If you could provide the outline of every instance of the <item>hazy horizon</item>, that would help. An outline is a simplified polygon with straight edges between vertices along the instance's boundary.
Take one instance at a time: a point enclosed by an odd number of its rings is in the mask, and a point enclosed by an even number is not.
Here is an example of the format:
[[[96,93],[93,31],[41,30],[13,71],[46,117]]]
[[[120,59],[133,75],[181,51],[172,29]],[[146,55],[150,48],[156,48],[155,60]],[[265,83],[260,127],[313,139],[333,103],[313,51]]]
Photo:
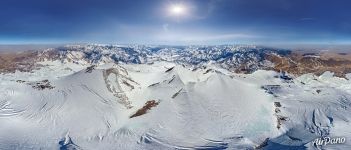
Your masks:
[[[298,45],[268,45],[256,44],[258,45],[252,44],[209,44],[205,45],[201,44],[196,45],[188,44],[168,44],[170,45],[162,44],[140,44],[136,43],[132,44],[110,43],[62,43],[60,44],[0,44],[0,51],[3,52],[9,52],[13,51],[16,52],[20,51],[37,50],[44,50],[50,48],[56,48],[61,46],[72,45],[87,45],[92,44],[113,45],[122,45],[126,46],[135,45],[140,45],[161,46],[208,46],[229,45],[253,45],[263,47],[282,49],[292,50],[313,51],[324,51],[343,52],[351,52],[351,44],[347,45],[339,45],[325,44],[317,45],[313,44],[307,45],[308,44],[302,45],[304,44]]]

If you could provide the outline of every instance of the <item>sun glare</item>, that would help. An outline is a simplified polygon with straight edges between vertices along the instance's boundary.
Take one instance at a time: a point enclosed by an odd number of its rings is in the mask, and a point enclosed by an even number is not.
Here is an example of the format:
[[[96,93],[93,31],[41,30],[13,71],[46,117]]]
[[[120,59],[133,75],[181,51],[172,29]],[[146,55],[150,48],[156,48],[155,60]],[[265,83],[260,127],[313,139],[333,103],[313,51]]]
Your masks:
[[[173,5],[170,9],[171,14],[173,15],[180,16],[178,15],[183,15],[184,14],[186,10],[184,6],[179,4],[175,5]]]

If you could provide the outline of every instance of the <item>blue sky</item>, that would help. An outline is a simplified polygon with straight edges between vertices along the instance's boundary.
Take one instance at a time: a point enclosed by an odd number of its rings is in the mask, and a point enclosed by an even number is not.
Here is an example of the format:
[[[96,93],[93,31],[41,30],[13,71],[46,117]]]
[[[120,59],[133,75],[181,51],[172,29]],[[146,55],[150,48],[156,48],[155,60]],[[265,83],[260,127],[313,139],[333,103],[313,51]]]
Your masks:
[[[21,44],[74,43],[78,42],[89,43],[117,43],[130,44],[134,43],[147,44],[259,44],[263,45],[302,44],[351,44],[351,1],[347,0],[123,0],[4,0],[0,0],[0,44]],[[182,6],[182,13],[176,14],[172,11],[175,6]]]

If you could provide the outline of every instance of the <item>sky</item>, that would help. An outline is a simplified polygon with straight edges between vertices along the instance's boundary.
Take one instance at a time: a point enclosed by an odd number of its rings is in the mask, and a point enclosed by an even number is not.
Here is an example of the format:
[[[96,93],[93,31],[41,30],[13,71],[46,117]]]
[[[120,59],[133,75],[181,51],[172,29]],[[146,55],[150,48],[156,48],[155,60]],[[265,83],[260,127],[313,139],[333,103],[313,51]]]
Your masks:
[[[332,44],[351,45],[351,1],[347,0],[122,0],[0,0],[0,44],[42,44],[75,43],[132,44],[162,44],[166,45],[189,44],[258,44],[262,45],[307,44]]]

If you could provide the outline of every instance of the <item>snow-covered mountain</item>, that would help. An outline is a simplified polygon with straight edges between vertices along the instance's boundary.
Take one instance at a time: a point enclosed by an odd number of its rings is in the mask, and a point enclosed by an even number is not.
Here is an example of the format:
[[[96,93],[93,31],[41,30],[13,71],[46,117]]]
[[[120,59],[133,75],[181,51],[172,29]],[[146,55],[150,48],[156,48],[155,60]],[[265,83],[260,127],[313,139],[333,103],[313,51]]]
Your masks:
[[[351,115],[351,89],[349,75],[345,73],[343,77],[337,77],[328,71],[320,75],[301,71],[307,63],[296,61],[299,56],[287,50],[279,50],[250,46],[145,46],[141,45],[131,46],[89,45],[73,45],[30,53],[32,60],[3,66],[0,78],[0,149],[160,149],[351,149],[351,129],[349,131]],[[315,139],[326,136],[346,138],[346,142],[341,144],[319,146],[314,143]],[[294,64],[300,72],[295,72],[288,64]],[[33,67],[29,70],[20,70],[28,65]],[[328,68],[328,63],[319,68]],[[344,61],[345,69],[348,64]],[[323,58],[317,62],[324,62]]]
[[[195,67],[202,67],[209,63],[214,63],[226,69],[233,71],[251,73],[261,68],[265,68],[270,67],[271,63],[265,60],[266,55],[280,55],[285,56],[291,52],[288,50],[279,50],[253,46],[145,46],[141,45],[131,46],[107,45],[69,45],[55,49],[50,49],[40,54],[42,59],[59,60],[66,62],[72,62],[80,64],[85,64],[124,63],[141,64],[162,61],[174,62]]]

